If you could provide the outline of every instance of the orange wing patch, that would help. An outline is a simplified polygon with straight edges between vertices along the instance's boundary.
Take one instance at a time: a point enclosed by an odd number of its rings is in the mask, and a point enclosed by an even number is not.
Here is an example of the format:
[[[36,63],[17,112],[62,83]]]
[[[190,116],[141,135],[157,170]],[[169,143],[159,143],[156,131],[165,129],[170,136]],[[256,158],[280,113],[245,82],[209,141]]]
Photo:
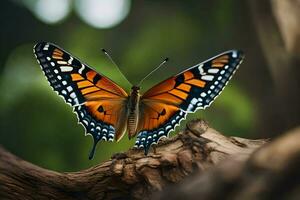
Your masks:
[[[96,72],[91,70],[92,71],[88,71],[86,74],[87,79],[92,82],[93,82],[93,80],[97,73]]]
[[[212,63],[212,67],[224,67],[225,64],[228,63],[229,59],[229,56],[227,55],[222,55],[224,56],[220,56],[220,57],[213,60]]]
[[[122,97],[122,99],[128,96],[126,92],[120,87],[115,84],[107,78],[98,74],[94,71],[90,70],[85,73],[86,78],[83,77],[83,75],[77,73],[71,74],[72,81],[74,81],[77,85],[78,89],[80,89],[81,94],[88,100],[102,99],[109,98],[118,98]]]
[[[162,101],[167,102],[171,102],[171,104],[178,105],[184,100],[186,99],[188,95],[187,93],[189,89],[189,85],[184,84],[177,89],[174,87],[176,87],[176,83],[175,76],[171,78],[166,80],[155,86],[146,92],[142,97],[143,99],[150,98],[154,100]],[[186,73],[186,77],[188,78],[192,78],[194,76],[190,73]],[[181,88],[185,88],[181,90],[177,90]]]
[[[177,85],[177,89],[178,89],[188,92],[190,91],[191,87],[190,85],[182,83],[182,85],[181,83],[178,87]]]
[[[115,84],[109,79],[103,76],[102,76],[100,80],[96,83],[96,86],[102,89],[104,89],[113,93],[117,95],[127,97],[128,95],[122,88]]]
[[[115,127],[115,138],[118,142],[121,139],[125,132],[127,123],[126,121],[127,111],[125,108],[125,101],[121,100],[117,100],[113,101],[109,100],[103,100],[99,101],[89,101],[84,104],[87,108],[89,112],[96,120],[101,121],[114,127]]]
[[[194,78],[194,76],[192,72],[191,71],[187,71],[183,73],[184,75],[184,79],[187,80]]]
[[[62,59],[63,54],[64,53],[60,50],[56,48],[53,50],[52,58],[57,59],[58,59],[62,60],[63,58]]]
[[[175,83],[176,85],[175,77],[171,77],[173,78],[168,79],[153,87],[144,94],[143,97],[144,98],[152,97],[153,96],[167,92],[173,89],[174,89]]]
[[[117,122],[117,112],[122,106],[123,105],[118,102],[119,103],[114,103],[108,100],[104,101],[89,101],[85,103],[86,108],[87,107],[91,114],[93,116],[97,119],[102,121],[111,125],[115,125]]]
[[[185,100],[187,98],[188,94],[185,92],[175,89],[174,89],[169,92],[169,93],[176,96],[176,97],[180,97],[178,98]]]
[[[186,81],[186,83],[199,87],[203,88],[205,85],[207,83],[201,80],[195,79],[193,79],[191,80]]]
[[[77,74],[71,74],[72,81],[77,81],[84,80],[84,79],[80,74],[76,73]]]
[[[221,62],[226,63],[228,63],[229,57],[228,55],[224,55],[222,56],[221,56],[213,60],[212,61],[213,65],[215,63]]]
[[[177,106],[171,105],[167,105],[163,103],[157,102],[152,101],[154,102],[148,101],[150,102],[144,102],[144,106],[142,109],[141,114],[142,112],[142,117],[139,123],[138,127],[138,131],[143,130],[152,130],[166,123],[166,121],[170,119],[179,109]]]
[[[100,89],[96,87],[89,87],[84,89],[83,90],[82,88],[81,93],[84,95],[95,92],[95,91],[99,91]]]
[[[178,104],[182,103],[182,99],[181,99],[178,97],[174,95],[167,93],[164,93],[151,97],[151,100],[156,100],[161,102],[165,102],[172,105],[180,105]]]
[[[85,94],[85,98],[88,100],[95,100],[110,99],[119,99],[121,98],[117,95],[108,91],[105,90],[101,90],[97,89],[100,90],[86,95]]]
[[[89,81],[85,80],[82,81],[78,82],[77,81],[77,85],[79,89],[82,88],[91,87],[89,86],[94,86],[94,84]]]

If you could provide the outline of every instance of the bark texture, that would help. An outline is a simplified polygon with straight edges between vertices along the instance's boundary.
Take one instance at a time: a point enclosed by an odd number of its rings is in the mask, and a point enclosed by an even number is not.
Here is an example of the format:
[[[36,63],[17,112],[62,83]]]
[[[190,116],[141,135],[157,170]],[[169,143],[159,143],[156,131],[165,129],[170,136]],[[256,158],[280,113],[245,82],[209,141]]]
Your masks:
[[[233,159],[224,161],[217,166],[202,173],[186,179],[176,186],[165,188],[163,192],[155,195],[152,199],[193,199],[212,200],[216,199],[247,200],[263,200],[276,199],[293,200],[300,199],[300,126],[287,133],[270,143],[265,145],[251,155],[249,159],[245,160],[241,160]]]
[[[162,141],[145,156],[142,150],[132,149],[124,153],[116,154],[109,160],[96,166],[82,171],[70,173],[60,173],[44,169],[22,160],[1,148],[0,151],[0,199],[150,199],[153,194],[163,190],[166,186],[178,183],[192,174],[200,174],[215,165],[222,161],[233,157],[240,162],[247,159],[252,152],[266,142],[266,140],[251,140],[235,137],[226,137],[208,126],[206,122],[202,120],[195,120],[190,122],[185,130],[180,132],[174,137]]]

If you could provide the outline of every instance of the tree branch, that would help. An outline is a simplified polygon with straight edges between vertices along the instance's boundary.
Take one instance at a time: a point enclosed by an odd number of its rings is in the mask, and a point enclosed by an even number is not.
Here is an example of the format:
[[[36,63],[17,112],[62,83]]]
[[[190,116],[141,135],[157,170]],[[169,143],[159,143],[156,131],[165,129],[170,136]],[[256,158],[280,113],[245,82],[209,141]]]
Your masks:
[[[239,160],[233,159],[227,160],[208,170],[204,173],[199,173],[193,177],[189,177],[177,185],[166,188],[161,192],[155,195],[152,199],[166,199],[179,200],[184,199],[188,200],[201,198],[203,200],[221,199],[246,200],[260,200],[279,199],[292,200],[300,198],[300,147],[299,143],[300,139],[300,127],[290,131],[279,138],[269,143],[253,153],[247,160]]]
[[[234,156],[236,160],[242,161],[249,157],[252,152],[266,142],[266,140],[251,140],[235,137],[226,137],[208,126],[206,122],[202,120],[195,120],[190,122],[185,130],[180,132],[175,136],[162,141],[144,157],[143,150],[131,149],[124,153],[115,154],[110,160],[91,168],[77,172],[69,173],[60,173],[53,171],[44,169],[22,160],[1,148],[0,149],[0,199],[110,199],[115,199],[120,198],[127,199],[131,198],[136,199],[143,199],[148,198],[155,191],[160,191],[169,184],[181,182],[185,177],[198,172],[202,172],[222,161]]]

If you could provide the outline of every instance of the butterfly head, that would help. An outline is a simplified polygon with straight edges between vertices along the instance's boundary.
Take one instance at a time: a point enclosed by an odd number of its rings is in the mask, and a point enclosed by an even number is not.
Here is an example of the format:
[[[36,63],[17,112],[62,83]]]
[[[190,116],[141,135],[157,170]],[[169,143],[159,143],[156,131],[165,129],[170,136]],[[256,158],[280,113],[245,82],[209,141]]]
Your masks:
[[[131,90],[134,91],[139,92],[140,88],[139,86],[132,86]]]

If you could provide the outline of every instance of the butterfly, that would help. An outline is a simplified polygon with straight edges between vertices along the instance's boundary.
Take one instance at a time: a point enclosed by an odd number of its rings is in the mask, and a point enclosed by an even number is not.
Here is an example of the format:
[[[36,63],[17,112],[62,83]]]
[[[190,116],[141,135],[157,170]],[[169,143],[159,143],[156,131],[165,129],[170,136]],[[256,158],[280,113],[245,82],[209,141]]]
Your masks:
[[[130,138],[137,136],[135,146],[138,148],[143,148],[146,156],[151,145],[156,144],[162,137],[168,137],[169,132],[173,130],[182,120],[186,118],[187,114],[195,112],[199,109],[204,109],[208,107],[221,92],[237,69],[244,57],[243,52],[236,50],[227,51],[183,71],[178,74],[167,79],[154,86],[141,95],[139,86],[132,86],[130,93],[128,93],[122,88],[107,77],[88,66],[56,45],[46,42],[40,42],[34,46],[34,53],[51,87],[64,99],[66,103],[72,106],[77,116],[80,123],[84,126],[86,135],[92,135],[94,142],[89,158],[92,159],[97,143],[102,140],[107,141],[119,141],[127,131]]]

